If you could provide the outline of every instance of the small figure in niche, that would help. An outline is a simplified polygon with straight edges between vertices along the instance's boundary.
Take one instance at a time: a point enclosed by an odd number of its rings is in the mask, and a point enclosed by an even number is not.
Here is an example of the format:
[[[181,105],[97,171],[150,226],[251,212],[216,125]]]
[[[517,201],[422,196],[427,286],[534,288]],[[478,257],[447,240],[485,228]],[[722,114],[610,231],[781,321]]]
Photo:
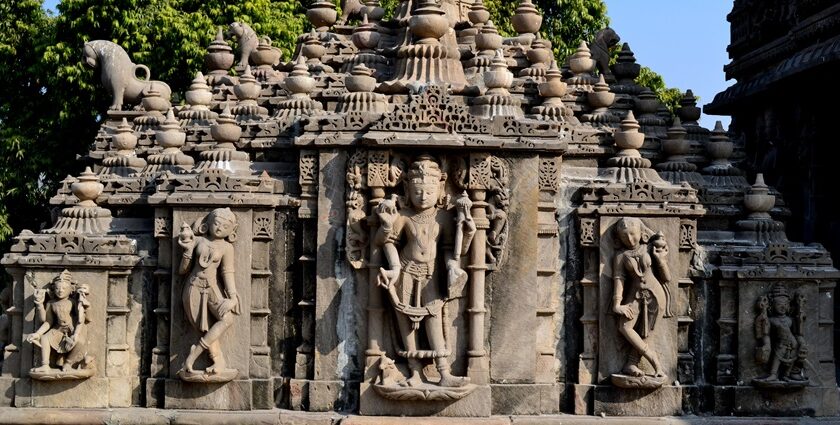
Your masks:
[[[41,352],[40,365],[30,370],[30,376],[34,379],[82,379],[93,375],[93,358],[87,354],[88,343],[87,336],[87,326],[89,320],[86,314],[90,307],[87,297],[89,290],[88,286],[83,284],[75,285],[69,270],[65,270],[50,283],[51,299],[46,301],[47,291],[42,289],[36,290],[33,296],[37,316],[41,324],[35,332],[26,336],[26,341],[38,346]],[[51,357],[54,352],[56,356],[55,364],[61,369],[52,369]]]
[[[670,273],[667,261],[668,248],[663,234],[654,234],[639,218],[621,218],[615,226],[616,237],[622,249],[615,257],[613,265],[613,275],[614,289],[612,301],[612,311],[619,315],[619,333],[630,343],[631,349],[621,373],[611,375],[614,385],[630,388],[655,388],[663,385],[667,377],[656,351],[649,346],[648,341],[655,330],[657,321],[664,316],[659,306],[664,307],[665,317],[670,317],[671,306],[670,291],[667,287],[670,279]],[[646,358],[655,371],[649,376],[639,365],[642,358]]]
[[[756,304],[757,315],[755,321],[755,334],[757,342],[755,354],[756,362],[760,364],[769,364],[769,375],[754,379],[753,383],[758,386],[775,387],[803,387],[808,385],[809,381],[804,372],[804,368],[807,364],[808,347],[804,340],[805,304],[805,297],[801,294],[796,294],[795,299],[796,318],[790,316],[791,307],[790,296],[784,285],[776,284],[771,289],[769,298],[761,295]]]
[[[233,242],[236,236],[236,215],[228,208],[219,208],[210,212],[206,218],[198,223],[195,230],[184,222],[177,241],[184,251],[178,272],[183,275],[189,273],[185,280],[182,298],[185,313],[195,329],[204,334],[197,343],[193,344],[185,361],[183,369],[178,372],[179,377],[187,381],[210,382],[225,382],[233,379],[237,373],[236,369],[227,368],[219,339],[233,323],[236,315],[240,314],[239,301],[234,277],[235,267],[235,256]],[[193,364],[206,349],[208,351],[212,364],[203,371],[194,371]],[[218,284],[220,275],[223,287]]]

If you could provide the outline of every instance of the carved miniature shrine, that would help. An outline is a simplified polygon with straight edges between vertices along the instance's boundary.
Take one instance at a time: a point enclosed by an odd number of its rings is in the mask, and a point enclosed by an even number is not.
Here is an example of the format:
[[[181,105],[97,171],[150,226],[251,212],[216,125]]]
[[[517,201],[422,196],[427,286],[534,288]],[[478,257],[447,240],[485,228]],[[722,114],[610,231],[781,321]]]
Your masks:
[[[840,276],[823,247],[789,242],[784,231],[785,203],[757,176],[747,176],[736,166],[743,153],[720,126],[710,131],[697,124],[701,113],[690,90],[674,114],[634,80],[641,71],[629,46],[609,28],[568,58],[553,58],[551,43],[538,36],[542,18],[529,0],[523,0],[511,21],[519,36],[502,38],[481,2],[402,1],[394,19],[386,21],[376,1],[365,2],[358,16],[338,17],[333,2],[315,1],[307,14],[315,30],[299,37],[291,62],[243,22],[230,25],[231,47],[222,30],[208,44],[206,64],[182,98],[115,44],[99,40],[84,45],[84,59],[99,75],[113,101],[86,161],[92,168],[67,180],[50,202],[59,214],[50,228],[22,232],[2,262],[14,283],[2,295],[0,405],[19,407],[52,407],[334,411],[383,416],[600,415],[838,415],[834,356],[834,287]],[[609,64],[610,49],[619,49],[616,63]]]

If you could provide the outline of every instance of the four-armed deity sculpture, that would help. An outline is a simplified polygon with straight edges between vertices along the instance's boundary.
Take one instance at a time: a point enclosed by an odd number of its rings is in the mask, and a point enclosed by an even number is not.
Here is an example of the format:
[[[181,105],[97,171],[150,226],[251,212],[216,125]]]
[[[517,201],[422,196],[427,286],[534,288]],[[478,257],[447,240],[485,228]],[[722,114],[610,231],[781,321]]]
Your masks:
[[[60,380],[88,378],[94,374],[93,357],[87,354],[88,340],[87,325],[89,321],[86,313],[90,306],[87,296],[90,292],[86,284],[74,284],[70,273],[66,269],[50,283],[51,299],[46,300],[47,291],[39,288],[34,294],[34,302],[38,319],[41,323],[35,332],[26,336],[26,341],[40,347],[40,365],[30,370],[30,377],[39,380]],[[60,369],[52,368],[53,363]],[[56,354],[53,362],[52,353]]]
[[[621,251],[614,257],[613,272],[614,290],[612,300],[612,311],[618,315],[619,325],[619,332],[632,347],[621,372],[612,375],[612,381],[616,386],[630,388],[655,388],[664,385],[667,377],[656,351],[647,341],[657,330],[657,321],[671,316],[671,300],[669,287],[670,273],[667,261],[668,250],[664,235],[655,234],[639,218],[621,218],[615,228],[617,242],[621,247]],[[646,359],[653,369],[653,373],[646,372],[640,363],[642,358]]]
[[[462,388],[461,397],[471,390],[468,378],[452,375],[450,363],[451,352],[445,333],[444,312],[445,302],[463,290],[467,275],[460,265],[461,255],[469,250],[475,227],[469,212],[470,200],[463,195],[454,202],[455,216],[445,210],[447,198],[444,194],[446,174],[431,156],[421,155],[410,165],[405,182],[405,202],[399,202],[395,196],[382,202],[375,211],[381,222],[375,242],[382,246],[385,265],[379,269],[378,284],[386,290],[396,317],[397,327],[403,346],[398,355],[407,359],[410,376],[402,379],[384,378],[377,388],[384,395],[389,392],[389,383],[399,391],[400,387],[425,387]],[[432,359],[439,373],[439,379],[423,375],[424,359]],[[424,326],[425,338],[421,338],[421,322]],[[446,289],[441,287],[441,279],[445,279]],[[443,250],[443,262],[437,252]],[[445,273],[440,273],[441,265],[445,266]]]
[[[188,274],[184,281],[182,300],[185,313],[193,327],[202,334],[201,338],[192,345],[183,367],[178,373],[182,380],[198,382],[224,382],[232,380],[237,375],[237,369],[227,368],[219,339],[233,323],[240,310],[234,275],[234,248],[232,243],[235,239],[237,223],[234,213],[228,208],[219,208],[210,212],[205,219],[199,220],[193,228],[184,223],[178,238],[178,243],[183,249],[179,270],[180,275]],[[194,370],[194,362],[207,349],[212,364],[203,371]]]

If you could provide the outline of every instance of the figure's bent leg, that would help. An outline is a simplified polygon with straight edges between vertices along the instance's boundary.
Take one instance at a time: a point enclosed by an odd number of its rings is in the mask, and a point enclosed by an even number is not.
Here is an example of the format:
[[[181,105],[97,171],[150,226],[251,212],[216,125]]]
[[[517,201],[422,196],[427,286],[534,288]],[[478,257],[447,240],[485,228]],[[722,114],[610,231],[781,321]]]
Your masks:
[[[448,352],[443,332],[443,328],[442,313],[435,316],[429,316],[425,319],[426,323],[426,332],[429,339],[430,346],[435,353],[435,364],[441,376],[439,386],[450,387],[458,387],[463,386],[469,383],[469,377],[456,377],[451,374],[451,367],[447,358]]]
[[[664,376],[664,372],[660,363],[658,357],[654,351],[649,349],[648,345],[633,328],[635,321],[627,321],[620,327],[620,332],[637,351],[649,361],[656,371],[656,376]]]

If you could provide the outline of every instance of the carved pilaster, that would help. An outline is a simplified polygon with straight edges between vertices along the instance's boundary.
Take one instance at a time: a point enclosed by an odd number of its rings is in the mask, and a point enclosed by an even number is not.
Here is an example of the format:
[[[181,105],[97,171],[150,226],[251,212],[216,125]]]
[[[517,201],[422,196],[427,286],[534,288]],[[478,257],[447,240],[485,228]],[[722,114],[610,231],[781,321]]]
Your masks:
[[[297,348],[294,377],[298,379],[313,379],[314,356],[315,320],[314,316],[317,245],[317,225],[316,220],[317,212],[318,182],[318,153],[314,151],[301,151],[299,162],[299,183],[301,187],[301,204],[298,210],[298,215],[301,220],[301,255],[299,259],[300,267],[301,297],[298,303],[300,310],[300,329],[301,343]]]
[[[537,367],[535,381],[541,383],[555,383],[558,376],[564,376],[561,371],[556,370],[556,348],[555,337],[559,323],[558,307],[561,302],[558,253],[561,251],[554,199],[559,188],[559,177],[560,157],[541,157],[539,159],[538,177],[539,181],[538,227],[538,247],[539,259],[537,273],[537,317],[538,323],[536,340],[537,344]]]

